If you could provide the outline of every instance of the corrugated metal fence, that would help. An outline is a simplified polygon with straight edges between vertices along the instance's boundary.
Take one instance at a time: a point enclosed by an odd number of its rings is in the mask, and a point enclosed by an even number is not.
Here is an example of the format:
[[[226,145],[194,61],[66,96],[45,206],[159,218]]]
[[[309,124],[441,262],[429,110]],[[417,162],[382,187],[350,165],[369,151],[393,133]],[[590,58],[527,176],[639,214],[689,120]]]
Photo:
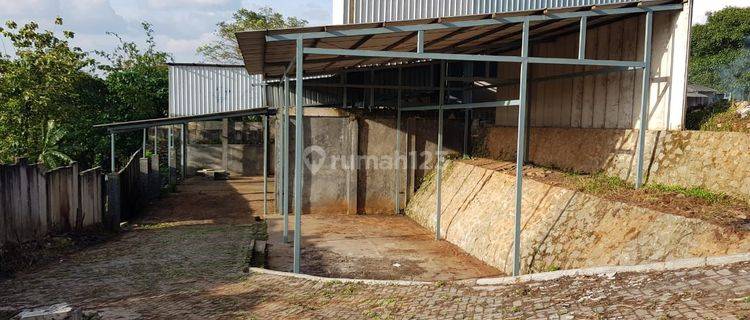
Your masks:
[[[169,69],[169,116],[189,116],[249,109],[263,106],[262,87],[262,75],[250,75],[243,66],[202,65],[194,64],[170,64]]]
[[[365,23],[455,16],[534,10],[549,8],[557,8],[637,2],[633,0],[334,0],[333,24]]]
[[[14,165],[0,165],[0,244],[7,242],[22,242],[38,239],[50,233],[61,233],[98,225],[102,222],[104,208],[103,193],[103,173],[99,167],[80,172],[77,164],[48,171],[36,164],[28,164],[25,159],[21,159]]]

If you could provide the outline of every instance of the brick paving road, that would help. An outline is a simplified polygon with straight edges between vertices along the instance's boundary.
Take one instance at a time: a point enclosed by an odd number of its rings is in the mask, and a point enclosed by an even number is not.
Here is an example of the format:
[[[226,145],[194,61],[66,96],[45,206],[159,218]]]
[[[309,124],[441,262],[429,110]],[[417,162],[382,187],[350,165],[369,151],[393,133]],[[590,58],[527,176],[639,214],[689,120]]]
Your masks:
[[[241,272],[243,246],[247,239],[247,226],[202,224],[195,225],[160,225],[129,232],[116,240],[74,255],[60,262],[0,283],[0,306],[9,309],[64,302],[100,312],[106,318],[252,318],[261,319],[344,318],[377,319],[550,318],[675,318],[744,319],[750,316],[750,264],[741,263],[723,267],[643,274],[618,274],[612,277],[583,277],[496,287],[472,287],[448,282],[425,286],[397,286],[350,284],[312,281],[262,274],[245,274]]]
[[[219,318],[224,319],[409,319],[576,318],[681,319],[685,318],[750,319],[750,263],[741,263],[723,267],[640,274],[618,274],[611,277],[583,277],[496,287],[474,287],[451,283],[441,283],[423,286],[397,286],[350,284],[312,281],[271,275],[242,273],[245,247],[249,243],[248,210],[259,212],[260,201],[247,201],[243,197],[261,197],[256,193],[229,194],[225,191],[215,194],[200,188],[210,199],[198,197],[184,185],[181,195],[161,200],[162,208],[147,216],[152,223],[126,233],[114,240],[72,255],[39,269],[19,274],[12,280],[0,280],[0,318],[20,308],[66,302],[100,314],[106,319],[134,319],[138,318],[191,319]],[[224,203],[232,203],[235,207],[218,207]]]

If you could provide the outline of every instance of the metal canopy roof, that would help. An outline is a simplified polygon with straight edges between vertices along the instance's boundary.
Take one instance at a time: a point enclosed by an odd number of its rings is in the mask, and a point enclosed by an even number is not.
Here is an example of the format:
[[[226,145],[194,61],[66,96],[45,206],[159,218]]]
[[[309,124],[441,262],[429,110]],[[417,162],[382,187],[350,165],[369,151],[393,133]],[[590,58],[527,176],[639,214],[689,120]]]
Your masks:
[[[278,77],[293,69],[296,38],[303,38],[305,48],[384,51],[399,52],[413,52],[417,46],[417,31],[424,31],[424,52],[462,54],[497,54],[519,48],[522,35],[522,21],[530,20],[529,41],[541,41],[579,31],[579,17],[588,17],[588,28],[613,22],[646,11],[679,10],[683,1],[661,0],[657,1],[644,1],[593,7],[589,6],[548,10],[462,16],[443,18],[300,28],[241,32],[235,34],[248,72],[252,74],[263,74],[269,77]],[[304,64],[305,74],[333,73],[348,68],[372,65],[395,64],[415,60],[402,57],[359,57],[318,54],[312,54],[313,50],[307,50]]]
[[[265,107],[236,111],[224,112],[200,115],[173,117],[148,119],[95,125],[94,128],[105,128],[110,132],[124,132],[137,130],[159,126],[168,125],[181,124],[190,122],[216,120],[220,119],[256,115],[270,115],[275,114],[276,111]]]

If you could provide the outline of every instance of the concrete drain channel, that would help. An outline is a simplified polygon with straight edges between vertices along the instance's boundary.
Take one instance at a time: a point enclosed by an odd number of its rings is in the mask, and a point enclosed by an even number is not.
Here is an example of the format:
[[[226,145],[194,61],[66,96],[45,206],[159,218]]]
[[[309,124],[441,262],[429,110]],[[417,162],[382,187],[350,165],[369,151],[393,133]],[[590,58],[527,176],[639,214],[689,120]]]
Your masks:
[[[250,268],[266,268],[268,265],[269,247],[268,241],[268,227],[267,222],[259,217],[255,217],[254,223],[250,226],[250,242],[246,250],[245,259],[245,272],[248,272]]]

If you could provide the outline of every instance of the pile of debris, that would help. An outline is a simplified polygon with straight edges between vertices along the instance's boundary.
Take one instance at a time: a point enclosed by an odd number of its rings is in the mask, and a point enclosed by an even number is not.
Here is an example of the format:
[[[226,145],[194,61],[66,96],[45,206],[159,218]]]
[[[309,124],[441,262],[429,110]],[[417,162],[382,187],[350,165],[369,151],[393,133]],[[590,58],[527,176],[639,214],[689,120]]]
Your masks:
[[[750,117],[750,101],[737,101],[739,102],[735,102],[736,114],[742,119],[744,119]]]
[[[101,316],[95,312],[83,312],[82,309],[73,307],[66,303],[60,303],[52,305],[28,309],[24,309],[10,319],[19,320],[86,320],[101,319]]]

